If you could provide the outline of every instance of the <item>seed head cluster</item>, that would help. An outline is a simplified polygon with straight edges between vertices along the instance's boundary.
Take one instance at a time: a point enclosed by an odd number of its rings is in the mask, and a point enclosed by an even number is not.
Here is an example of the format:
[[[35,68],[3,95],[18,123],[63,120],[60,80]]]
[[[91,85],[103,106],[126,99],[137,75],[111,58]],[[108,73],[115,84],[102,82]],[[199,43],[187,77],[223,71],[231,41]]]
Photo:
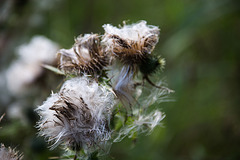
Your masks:
[[[121,27],[115,27],[110,24],[102,25],[105,31],[104,35],[90,34],[81,35],[75,39],[74,45],[69,49],[62,49],[58,51],[59,59],[59,69],[71,78],[64,83],[58,93],[54,93],[40,106],[36,110],[41,117],[37,124],[40,135],[45,137],[51,145],[52,149],[59,145],[61,145],[74,151],[78,151],[82,150],[86,153],[91,153],[102,150],[106,153],[112,141],[115,142],[122,140],[126,136],[130,137],[137,132],[140,133],[152,131],[160,122],[164,118],[164,114],[155,109],[152,113],[147,114],[146,109],[154,102],[163,95],[163,88],[159,88],[162,92],[156,92],[155,99],[148,98],[149,100],[144,100],[138,105],[142,107],[136,107],[133,103],[138,101],[134,95],[137,95],[136,89],[141,83],[136,82],[136,76],[139,72],[150,81],[147,76],[154,74],[159,66],[162,67],[163,62],[151,54],[155,47],[158,41],[160,32],[159,28],[156,26],[147,25],[146,21],[140,21],[139,23],[128,25],[125,24]],[[121,119],[125,119],[121,128],[116,131],[114,125],[117,116]],[[127,107],[127,112],[122,113],[121,106]],[[132,121],[132,123],[124,125],[125,121]],[[121,104],[115,105],[119,99]],[[113,139],[112,135],[119,135]],[[140,93],[137,97],[142,97]]]

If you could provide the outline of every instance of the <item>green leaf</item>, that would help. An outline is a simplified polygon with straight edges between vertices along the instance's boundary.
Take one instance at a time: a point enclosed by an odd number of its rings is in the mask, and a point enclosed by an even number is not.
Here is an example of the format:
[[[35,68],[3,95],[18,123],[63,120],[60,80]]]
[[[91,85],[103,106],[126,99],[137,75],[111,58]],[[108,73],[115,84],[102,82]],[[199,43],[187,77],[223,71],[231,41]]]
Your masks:
[[[57,74],[61,75],[65,75],[64,72],[63,72],[57,68],[46,64],[42,64],[43,67],[51,71],[56,73]]]

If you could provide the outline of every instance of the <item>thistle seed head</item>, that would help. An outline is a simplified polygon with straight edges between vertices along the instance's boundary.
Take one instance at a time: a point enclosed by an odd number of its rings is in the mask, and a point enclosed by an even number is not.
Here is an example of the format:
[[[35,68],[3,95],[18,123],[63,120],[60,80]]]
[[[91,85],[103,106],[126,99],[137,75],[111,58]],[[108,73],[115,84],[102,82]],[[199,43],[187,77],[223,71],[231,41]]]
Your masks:
[[[16,51],[18,55],[18,59],[12,63],[6,72],[7,87],[12,94],[17,95],[22,94],[27,89],[29,84],[33,83],[41,74],[43,71],[41,64],[53,64],[56,59],[56,53],[59,48],[58,44],[54,42],[43,36],[34,36],[28,44],[24,44],[19,46]]]
[[[59,51],[60,57],[60,62],[59,66],[61,70],[68,74],[82,75],[84,74],[95,75],[99,73],[107,64],[108,66],[108,60],[106,54],[104,53],[100,44],[99,35],[95,34],[85,34],[84,36],[80,36],[75,39],[75,43],[72,48],[68,49],[62,49]]]
[[[24,44],[18,47],[17,48],[17,54],[19,55],[19,59],[27,63],[32,63],[36,65],[36,64],[43,63],[52,64],[56,59],[56,53],[59,48],[59,46],[58,44],[43,36],[34,36],[28,44]]]
[[[52,143],[52,148],[54,148],[60,144],[62,144],[66,147],[76,151],[83,149],[87,151],[93,151],[99,149],[103,149],[107,147],[107,142],[111,136],[111,132],[109,128],[109,123],[111,115],[111,110],[114,104],[114,97],[111,91],[108,90],[104,87],[99,85],[94,81],[90,81],[84,76],[80,78],[74,78],[65,82],[61,89],[59,93],[53,94],[45,101],[43,105],[38,107],[36,110],[41,118],[38,123],[38,127],[40,131],[40,134],[48,139],[48,142]]]
[[[0,160],[21,160],[23,159],[23,155],[21,153],[19,156],[18,151],[16,151],[16,150],[9,147],[7,148],[3,145],[5,144],[0,144],[1,145],[0,148]]]
[[[102,25],[105,31],[102,42],[105,47],[105,51],[110,53],[118,59],[125,64],[129,64],[138,63],[146,56],[151,53],[158,41],[159,37],[159,28],[156,26],[147,25],[146,21],[139,21],[141,22],[135,24],[129,25],[124,25],[123,27],[119,28],[113,26],[109,24]]]

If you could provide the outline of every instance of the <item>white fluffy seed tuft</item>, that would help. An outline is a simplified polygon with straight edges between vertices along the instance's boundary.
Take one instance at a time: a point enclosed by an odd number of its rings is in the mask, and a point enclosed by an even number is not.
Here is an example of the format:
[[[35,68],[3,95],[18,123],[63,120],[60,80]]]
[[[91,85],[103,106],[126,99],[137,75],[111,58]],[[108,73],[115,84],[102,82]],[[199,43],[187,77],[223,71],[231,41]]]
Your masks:
[[[27,44],[24,44],[18,47],[16,51],[18,55],[18,59],[12,63],[12,65],[7,69],[6,74],[7,86],[9,90],[12,94],[17,95],[21,93],[23,93],[29,84],[30,84],[42,73],[43,69],[41,65],[44,63],[51,64],[55,61],[55,56],[58,49],[58,45],[54,42],[42,36],[34,36],[31,41]]]
[[[123,127],[121,129],[118,134],[118,135],[114,140],[114,142],[119,142],[122,140],[127,136],[130,138],[134,137],[135,133],[137,132],[138,134],[145,133],[151,133],[156,126],[161,124],[159,123],[164,119],[165,115],[161,112],[156,110],[156,111],[150,113],[146,115],[143,114],[139,115],[139,117],[130,124]]]
[[[105,31],[105,33],[110,34],[114,34],[120,36],[121,38],[135,41],[139,41],[141,38],[148,37],[154,34],[155,35],[159,35],[159,28],[156,26],[151,25],[147,25],[147,22],[145,21],[139,21],[141,22],[129,25],[125,25],[122,27],[121,28],[115,27],[109,24],[104,24],[103,27]]]
[[[157,26],[147,25],[147,21],[139,21],[141,22],[129,25],[124,25],[123,27],[119,28],[113,26],[109,24],[102,25],[105,31],[102,42],[105,47],[106,52],[108,52],[113,53],[113,54],[118,56],[122,61],[126,61],[127,58],[129,62],[129,60],[129,56],[132,60],[131,59],[130,61],[136,61],[136,58],[140,58],[141,57],[145,55],[143,54],[150,54],[155,47],[158,41],[160,32],[159,28]]]
[[[53,94],[40,106],[36,110],[41,118],[38,123],[38,127],[40,131],[39,134],[46,137],[51,144],[52,142],[52,148],[54,148],[60,144],[62,144],[66,147],[77,151],[81,149],[85,149],[85,151],[93,151],[97,149],[103,150],[106,152],[104,149],[109,148],[107,142],[111,137],[111,132],[109,128],[110,119],[113,105],[114,105],[114,97],[112,92],[108,90],[103,86],[101,86],[94,81],[90,81],[87,77],[83,76],[79,78],[74,78],[65,82],[61,89],[59,93]]]

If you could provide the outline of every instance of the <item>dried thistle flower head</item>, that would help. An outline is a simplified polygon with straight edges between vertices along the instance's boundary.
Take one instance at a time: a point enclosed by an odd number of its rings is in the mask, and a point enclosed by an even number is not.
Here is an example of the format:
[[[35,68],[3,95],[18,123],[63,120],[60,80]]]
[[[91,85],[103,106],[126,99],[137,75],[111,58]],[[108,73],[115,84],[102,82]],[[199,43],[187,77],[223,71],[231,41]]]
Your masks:
[[[130,109],[134,101],[133,93],[134,89],[133,80],[135,75],[139,69],[139,65],[143,63],[151,53],[155,46],[158,41],[159,35],[159,27],[147,25],[146,21],[141,21],[135,24],[129,25],[125,25],[120,28],[115,27],[109,24],[102,25],[105,31],[102,41],[103,46],[104,45],[105,52],[109,53],[123,64],[122,70],[120,72],[117,79],[113,84],[113,88],[116,94],[121,101],[125,106],[130,106]]]
[[[59,93],[53,94],[40,106],[36,110],[41,118],[38,123],[38,127],[40,131],[40,134],[48,139],[48,142],[52,142],[52,149],[62,143],[66,147],[79,152],[80,149],[85,149],[85,151],[93,151],[99,149],[104,149],[109,146],[107,146],[107,140],[109,140],[111,136],[111,132],[109,128],[109,123],[111,114],[111,110],[114,104],[114,97],[111,91],[108,90],[104,87],[99,85],[94,81],[90,81],[87,77],[83,76],[79,78],[74,78],[65,82],[61,89]]]
[[[59,48],[58,44],[43,36],[37,35],[38,36],[34,36],[28,44],[24,44],[18,47],[17,48],[17,53],[19,56],[19,60],[20,58],[22,62],[23,61],[27,63],[35,63],[35,65],[39,63],[46,63],[50,64],[54,62],[56,59],[56,53]]]
[[[20,93],[24,93],[30,84],[32,84],[38,76],[42,73],[42,69],[40,65],[25,63],[19,60],[13,62],[11,66],[7,69],[6,74],[7,85],[8,89],[11,93],[15,95],[19,95]]]
[[[59,51],[60,57],[60,62],[59,66],[61,70],[68,74],[74,74],[78,75],[87,74],[91,74],[91,75],[99,73],[103,68],[104,66],[108,65],[108,62],[106,54],[104,53],[100,44],[100,42],[99,35],[95,34],[85,34],[84,36],[80,36],[75,39],[75,43],[72,48],[68,49],[62,49]]]
[[[151,53],[155,47],[158,41],[160,32],[159,28],[157,26],[147,25],[147,21],[141,21],[138,23],[129,25],[125,25],[125,23],[123,27],[118,28],[108,24],[103,25],[105,32],[103,38],[102,43],[106,52],[111,54],[115,59],[120,61],[123,65],[122,69],[117,79],[113,84],[113,88],[116,94],[123,104],[127,104],[131,107],[134,101],[133,93],[134,89],[134,78],[136,74],[140,71],[143,75],[143,80],[147,80],[150,84],[158,88],[162,88],[161,86],[157,86],[150,80],[148,76],[158,70],[158,68],[163,68],[165,64],[164,59],[155,57]]]
[[[50,64],[54,63],[56,57],[56,53],[59,48],[58,44],[54,42],[43,36],[34,36],[28,44],[24,44],[18,47],[16,51],[18,55],[19,56],[17,60],[13,62],[6,72],[6,78],[7,86],[9,90],[12,94],[17,95],[21,94],[26,90],[27,86],[35,81],[37,77],[39,77],[43,71],[43,69],[41,65],[44,63]]]
[[[18,151],[14,150],[16,149],[11,149],[10,147],[6,148],[3,143],[2,145],[1,143],[0,152],[0,160],[21,160],[23,159],[23,155],[21,153],[19,156]]]
[[[105,31],[105,34],[102,41],[102,43],[106,46],[105,48],[106,52],[110,52],[111,53],[118,59],[125,64],[129,64],[138,63],[146,56],[151,53],[158,41],[159,37],[159,29],[157,26],[147,25],[146,21],[139,21],[141,22],[135,24],[129,25],[124,25],[123,27],[119,28],[113,26],[109,24],[102,25]]]

